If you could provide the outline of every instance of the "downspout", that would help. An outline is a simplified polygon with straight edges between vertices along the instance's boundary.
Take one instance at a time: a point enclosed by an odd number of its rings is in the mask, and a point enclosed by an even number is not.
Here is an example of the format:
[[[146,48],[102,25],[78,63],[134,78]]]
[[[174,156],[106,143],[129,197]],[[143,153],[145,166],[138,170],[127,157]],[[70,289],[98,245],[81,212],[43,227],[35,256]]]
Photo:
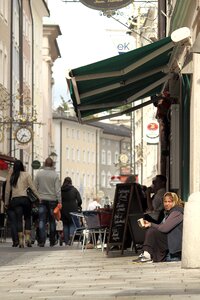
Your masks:
[[[20,107],[19,111],[21,115],[23,112],[23,0],[21,0],[21,6],[19,10],[19,82],[19,89],[20,97],[19,104],[20,102]],[[24,150],[20,149],[20,160],[23,161],[23,151]]]
[[[33,115],[34,99],[34,20],[32,10],[32,0],[29,0],[30,13],[32,22],[32,113]],[[33,134],[32,141],[32,162],[34,159],[34,136]],[[32,178],[34,174],[32,167]],[[33,122],[32,124],[32,130],[34,129]]]
[[[10,23],[10,57],[10,116],[12,119],[12,113],[13,103],[12,99],[13,91],[13,78],[12,74],[13,66],[13,38],[12,40],[13,34],[13,1],[11,1],[11,6]],[[10,140],[9,144],[10,152],[8,153],[12,153],[12,136],[13,126],[11,122],[10,131]],[[14,156],[15,158],[15,154],[14,152]],[[15,139],[14,142],[15,144]]]
[[[60,126],[60,177],[61,183],[63,181],[62,176],[62,119],[61,117]]]
[[[141,108],[141,184],[143,184],[143,170],[144,156],[143,158],[144,152],[143,148],[144,146],[144,142],[143,129],[144,125],[143,123],[144,121],[143,108]],[[143,99],[141,100],[142,102],[143,104]]]
[[[166,17],[167,19],[166,10],[166,0],[158,0],[158,25],[159,23],[158,30],[158,39],[162,39],[162,38],[166,37]]]
[[[99,185],[99,178],[98,173],[99,175],[98,171],[100,166],[99,165],[99,142],[98,144],[99,138],[99,133],[97,128],[96,131],[96,180],[95,193],[97,196],[97,193]]]

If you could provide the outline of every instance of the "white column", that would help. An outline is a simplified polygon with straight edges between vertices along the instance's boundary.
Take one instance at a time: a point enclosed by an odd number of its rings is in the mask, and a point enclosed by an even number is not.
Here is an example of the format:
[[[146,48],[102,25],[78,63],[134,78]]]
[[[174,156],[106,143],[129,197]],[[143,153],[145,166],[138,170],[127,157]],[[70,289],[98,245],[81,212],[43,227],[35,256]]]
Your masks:
[[[200,54],[195,54],[194,52],[193,57],[193,72],[191,97],[191,101],[190,124],[190,191],[191,193],[195,192],[200,191],[200,136],[199,132],[200,124],[200,102],[199,98],[200,92]]]
[[[181,267],[184,268],[200,268],[200,254],[199,256],[200,248],[200,219],[199,215],[200,209],[200,192],[198,192],[190,195],[188,202],[185,205],[184,213],[183,234],[182,257],[182,263]]]

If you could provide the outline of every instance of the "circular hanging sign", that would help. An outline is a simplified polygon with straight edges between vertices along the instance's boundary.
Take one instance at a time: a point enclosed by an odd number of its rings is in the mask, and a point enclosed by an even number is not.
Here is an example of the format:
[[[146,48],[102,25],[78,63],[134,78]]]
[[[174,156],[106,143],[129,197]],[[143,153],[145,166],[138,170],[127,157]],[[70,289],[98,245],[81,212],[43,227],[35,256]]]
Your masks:
[[[158,136],[159,134],[159,126],[157,122],[152,122],[148,124],[147,127],[147,137],[154,138]]]
[[[31,165],[33,169],[38,169],[42,166],[41,165],[40,161],[36,160],[34,160]]]
[[[80,0],[81,3],[88,7],[93,9],[105,11],[108,10],[115,10],[124,7],[128,5],[133,1],[130,0]]]

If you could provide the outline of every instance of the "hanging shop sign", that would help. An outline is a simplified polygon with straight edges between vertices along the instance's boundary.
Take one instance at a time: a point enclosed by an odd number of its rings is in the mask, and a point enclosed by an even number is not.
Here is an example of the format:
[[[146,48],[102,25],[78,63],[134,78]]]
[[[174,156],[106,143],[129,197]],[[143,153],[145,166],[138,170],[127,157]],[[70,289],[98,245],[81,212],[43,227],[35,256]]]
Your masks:
[[[34,160],[31,165],[32,165],[32,168],[34,169],[38,169],[42,166],[41,165],[40,161],[36,160]]]
[[[133,1],[127,0],[81,0],[79,1],[88,7],[94,9],[103,11],[110,10],[115,10],[126,6],[130,4]]]
[[[153,121],[147,124],[146,132],[146,136],[147,142],[149,144],[158,144],[159,140],[159,126],[158,122],[154,121]]]

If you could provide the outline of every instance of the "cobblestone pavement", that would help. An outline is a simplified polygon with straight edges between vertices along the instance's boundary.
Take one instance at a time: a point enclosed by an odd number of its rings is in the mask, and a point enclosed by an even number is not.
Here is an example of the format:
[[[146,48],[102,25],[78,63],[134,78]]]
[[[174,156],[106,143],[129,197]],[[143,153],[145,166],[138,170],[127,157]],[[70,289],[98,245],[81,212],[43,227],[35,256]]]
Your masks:
[[[1,299],[19,300],[28,299],[73,299],[84,299],[88,300],[93,299],[100,299],[104,300],[109,299],[133,299],[142,300],[150,299],[154,300],[159,299],[200,299],[200,269],[181,269],[181,262],[169,263],[157,263],[135,264],[132,263],[133,256],[127,255],[107,257],[105,252],[103,253],[98,249],[87,250],[83,253],[76,245],[72,247],[59,246],[40,248],[36,246],[22,249],[16,248],[12,248],[10,242],[0,243],[0,295]]]

